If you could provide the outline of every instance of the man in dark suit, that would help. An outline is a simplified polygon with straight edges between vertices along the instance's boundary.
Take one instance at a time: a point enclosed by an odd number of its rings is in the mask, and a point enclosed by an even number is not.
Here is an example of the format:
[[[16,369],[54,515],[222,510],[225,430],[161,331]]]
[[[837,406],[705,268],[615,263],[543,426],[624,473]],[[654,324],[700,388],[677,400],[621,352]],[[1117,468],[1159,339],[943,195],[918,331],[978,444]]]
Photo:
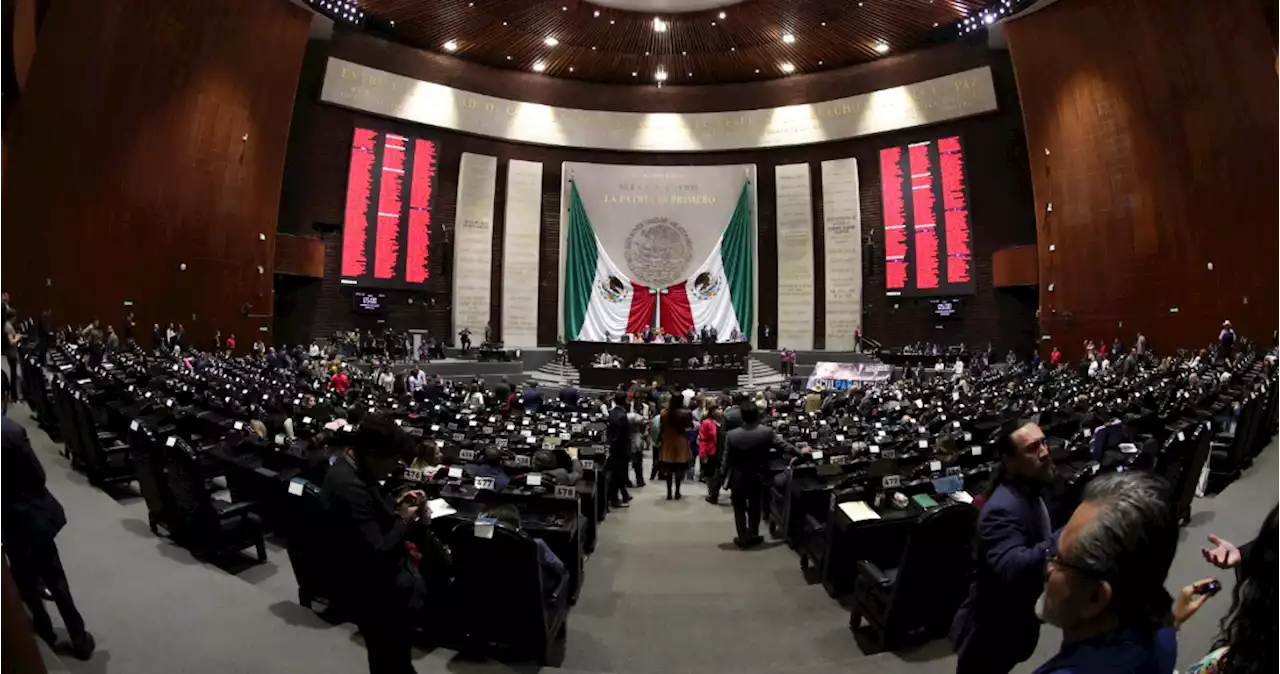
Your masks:
[[[742,549],[764,542],[759,530],[768,464],[771,451],[777,449],[796,455],[797,449],[775,434],[772,428],[760,424],[760,411],[752,401],[746,401],[739,404],[742,426],[729,432],[726,437],[725,456],[723,460],[724,468],[731,490],[737,535],[733,542]]]
[[[535,452],[532,458],[532,466],[535,471],[554,480],[554,484],[569,486],[576,485],[581,479],[583,472],[578,459],[571,459],[571,468],[567,469],[559,466],[557,461],[552,451],[543,449]]]
[[[611,507],[620,508],[628,507],[632,498],[626,488],[630,449],[630,426],[626,411],[626,393],[620,391],[613,394],[613,406],[609,411],[606,432],[609,448],[607,463],[608,471],[608,499]]]
[[[334,569],[341,578],[335,579],[337,599],[351,612],[365,640],[370,674],[408,674],[414,671],[411,658],[413,612],[421,608],[426,588],[421,579],[408,571],[406,535],[419,515],[424,499],[421,491],[407,492],[394,501],[379,485],[396,469],[401,452],[414,445],[407,435],[384,416],[372,415],[361,423],[351,451],[338,457],[326,474],[321,492],[330,520]]]
[[[1041,427],[1024,419],[1007,423],[1000,429],[999,452],[1002,457],[980,513],[974,549],[975,571],[969,594],[953,620],[950,636],[958,655],[957,674],[1005,674],[1034,653],[1041,627],[1034,608],[1043,588],[1046,560],[1054,549],[1056,538],[1042,494],[1053,481],[1054,468]]]
[[[52,648],[57,640],[53,625],[44,605],[40,585],[42,581],[55,602],[71,637],[71,652],[77,659],[88,660],[95,648],[95,643],[74,603],[54,538],[67,522],[61,503],[47,490],[45,473],[31,446],[25,429],[6,415],[0,420],[3,448],[3,519],[2,524],[4,553],[8,556],[15,583],[23,600],[32,614],[35,632]],[[2,406],[7,413],[10,380],[6,375],[3,379]]]

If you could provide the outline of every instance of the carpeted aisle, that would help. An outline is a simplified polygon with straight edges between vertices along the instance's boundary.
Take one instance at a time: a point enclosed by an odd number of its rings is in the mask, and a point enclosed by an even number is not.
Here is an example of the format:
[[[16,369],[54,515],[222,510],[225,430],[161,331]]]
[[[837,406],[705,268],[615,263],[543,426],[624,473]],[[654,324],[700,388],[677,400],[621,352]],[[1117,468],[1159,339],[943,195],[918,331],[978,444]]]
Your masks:
[[[597,552],[587,562],[586,584],[570,618],[565,671],[636,674],[723,671],[739,674],[808,673],[940,674],[954,670],[954,660],[945,640],[897,653],[863,657],[847,629],[848,614],[817,585],[806,585],[795,554],[780,544],[743,552],[731,546],[733,530],[730,507],[705,504],[701,485],[689,484],[682,501],[665,502],[662,484],[635,490],[632,508],[612,513],[602,528]],[[30,421],[25,406],[15,405],[8,413],[25,426],[45,467],[50,488],[66,507],[69,523],[58,539],[72,590],[100,649],[88,663],[62,656],[66,671],[92,673],[355,672],[365,671],[365,654],[352,625],[332,626],[296,604],[296,587],[284,549],[269,544],[269,562],[234,575],[200,561],[147,531],[145,505],[140,497],[118,499],[88,485],[58,454],[59,447]],[[1277,495],[1277,450],[1273,444],[1244,477],[1216,498],[1198,500],[1168,580],[1169,589],[1215,574],[1226,586],[1183,631],[1179,665],[1193,662],[1209,649],[1234,582],[1231,573],[1216,573],[1202,561],[1198,548],[1210,531],[1241,543],[1251,538]],[[416,653],[419,672],[531,672],[534,666],[464,661],[447,651]],[[1035,659],[1016,671],[1029,672],[1058,648],[1058,632],[1046,627]]]

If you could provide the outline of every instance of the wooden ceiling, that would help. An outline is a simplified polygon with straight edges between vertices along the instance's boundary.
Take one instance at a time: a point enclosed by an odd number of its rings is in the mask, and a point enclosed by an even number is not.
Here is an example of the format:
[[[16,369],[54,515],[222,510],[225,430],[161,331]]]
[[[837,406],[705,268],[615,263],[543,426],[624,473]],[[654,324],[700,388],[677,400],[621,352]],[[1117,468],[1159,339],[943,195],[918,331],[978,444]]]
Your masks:
[[[495,67],[541,72],[546,75],[588,81],[653,86],[660,70],[666,73],[665,85],[696,85],[762,80],[855,65],[958,36],[958,23],[988,7],[993,12],[1023,4],[1022,0],[748,0],[715,10],[659,15],[667,30],[655,31],[654,14],[613,9],[581,0],[340,0],[357,6],[364,12],[359,25],[408,44]]]

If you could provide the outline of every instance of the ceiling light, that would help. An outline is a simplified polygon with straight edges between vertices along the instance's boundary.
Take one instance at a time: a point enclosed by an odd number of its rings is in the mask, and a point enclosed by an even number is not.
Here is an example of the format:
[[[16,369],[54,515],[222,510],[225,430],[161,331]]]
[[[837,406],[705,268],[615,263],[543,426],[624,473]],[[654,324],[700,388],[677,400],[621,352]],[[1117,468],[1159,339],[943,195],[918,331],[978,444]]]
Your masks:
[[[713,27],[717,25],[718,24],[714,21],[712,21],[711,24]]]
[[[649,56],[651,52],[647,51],[645,53],[646,56]]]
[[[531,68],[536,72],[543,72],[547,66],[542,62],[536,62]]]
[[[988,25],[992,23],[993,19],[991,15],[985,15],[983,18],[983,22]]]
[[[457,50],[458,46],[457,42],[453,40],[449,40],[444,43],[443,47],[446,51],[453,52]]]
[[[508,22],[504,21],[502,25],[505,26],[509,25],[508,24]]]
[[[597,47],[596,46],[592,46],[592,51],[596,51],[597,49]]]
[[[637,72],[633,71],[632,74],[633,77],[635,77],[639,74]]]
[[[731,47],[731,51],[736,51],[736,47]]]
[[[880,54],[884,54],[890,52],[890,47],[886,43],[880,42],[875,47],[875,51]]]
[[[818,65],[823,65],[825,61],[821,60],[819,62],[818,60]]]
[[[663,69],[658,69],[655,73],[654,77],[656,81],[661,82],[666,81],[668,77],[668,73]]]
[[[782,37],[782,41],[787,44],[794,43],[796,39],[794,35],[789,33],[784,33]]]
[[[934,28],[936,28],[940,25],[939,24],[938,22],[934,22],[933,25]]]
[[[611,20],[609,21],[610,25],[614,25],[615,23],[615,21],[613,20]]]
[[[662,33],[667,31],[667,23],[659,17],[655,17],[653,20],[653,30],[656,32]]]
[[[718,18],[722,20],[726,18],[726,13],[722,11],[718,14]]]
[[[687,51],[682,51],[682,55],[687,55]]]
[[[567,11],[567,6],[562,6],[562,11]]]
[[[544,40],[544,44],[550,47],[554,47],[558,45],[559,41],[554,37],[548,37]]]
[[[600,16],[600,12],[599,10],[595,10],[592,16],[597,18]]]
[[[687,73],[688,77],[693,77],[692,72],[688,72],[690,73]]]
[[[760,70],[759,69],[755,69],[754,73],[759,74],[760,72]]]
[[[512,58],[509,54],[507,57],[506,55],[506,60],[510,61]]]
[[[788,62],[785,62],[779,65],[783,72],[789,74],[794,72],[795,68],[793,64]]]
[[[571,66],[570,65],[569,70],[570,72],[574,72],[575,70],[575,68]]]
[[[821,26],[825,27],[827,25],[825,21],[823,22],[821,22]]]

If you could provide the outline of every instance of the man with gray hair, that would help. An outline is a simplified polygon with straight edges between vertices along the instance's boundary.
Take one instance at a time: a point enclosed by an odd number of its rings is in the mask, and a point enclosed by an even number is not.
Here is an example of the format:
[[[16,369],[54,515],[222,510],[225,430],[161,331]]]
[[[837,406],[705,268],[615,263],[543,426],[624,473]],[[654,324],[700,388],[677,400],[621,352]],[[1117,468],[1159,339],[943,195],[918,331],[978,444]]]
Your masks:
[[[1061,651],[1036,670],[1034,674],[1168,674],[1174,670],[1177,638],[1167,619],[1173,602],[1163,585],[1177,546],[1178,526],[1169,502],[1169,485],[1158,476],[1137,472],[1119,472],[1098,477],[1088,485],[1084,498],[1059,536],[1057,552],[1047,558],[1044,592],[1036,606],[1039,617],[1064,630]]]

